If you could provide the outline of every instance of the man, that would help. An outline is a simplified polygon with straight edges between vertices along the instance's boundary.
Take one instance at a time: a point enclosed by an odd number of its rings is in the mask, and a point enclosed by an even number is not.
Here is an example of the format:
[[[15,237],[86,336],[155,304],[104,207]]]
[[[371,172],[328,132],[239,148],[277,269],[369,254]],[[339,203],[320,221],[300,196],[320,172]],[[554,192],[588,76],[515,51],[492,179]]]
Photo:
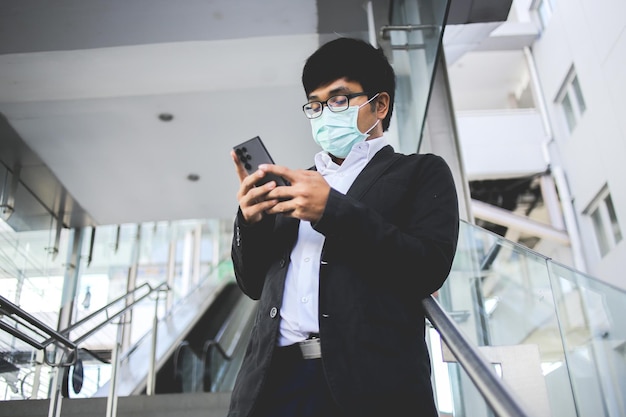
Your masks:
[[[313,137],[323,150],[315,156],[315,170],[294,170],[278,165],[263,165],[249,176],[232,153],[241,184],[237,195],[240,207],[236,217],[232,253],[237,281],[244,293],[260,302],[251,337],[232,395],[229,417],[324,416],[437,416],[430,380],[430,364],[425,337],[425,323],[420,300],[439,289],[450,271],[458,235],[458,202],[450,170],[441,158],[434,155],[404,155],[395,153],[383,138],[393,111],[395,75],[383,53],[363,41],[341,38],[325,44],[308,58],[301,75],[308,101],[302,108],[311,122]],[[255,188],[254,183],[271,172],[287,179],[291,186],[277,186],[273,181]]]

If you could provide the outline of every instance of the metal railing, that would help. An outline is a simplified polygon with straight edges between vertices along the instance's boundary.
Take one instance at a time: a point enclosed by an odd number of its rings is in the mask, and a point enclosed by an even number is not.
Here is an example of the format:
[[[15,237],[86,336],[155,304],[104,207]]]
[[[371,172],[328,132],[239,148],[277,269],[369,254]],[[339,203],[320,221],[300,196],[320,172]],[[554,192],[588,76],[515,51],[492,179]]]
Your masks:
[[[14,327],[0,319],[0,329],[23,341],[33,347],[44,352],[44,361],[56,369],[53,380],[48,417],[60,417],[62,387],[61,368],[65,368],[75,364],[78,359],[78,345],[90,336],[106,325],[112,323],[115,319],[120,318],[137,304],[153,294],[169,290],[168,284],[162,283],[153,288],[149,283],[144,283],[91,314],[73,324],[67,328],[60,331],[56,331],[21,308],[0,295],[0,314],[14,321]],[[117,372],[122,333],[120,324],[112,359],[112,382],[107,404],[107,416],[115,416],[117,407],[117,396],[115,384]],[[157,325],[157,312],[159,297],[155,298],[155,316],[153,324],[153,344],[149,380],[154,381],[154,361]],[[53,345],[62,347],[63,351],[57,352],[53,355],[56,360],[50,361],[46,349]],[[105,316],[94,324],[90,323],[101,315]],[[70,338],[71,333],[78,331],[73,341]],[[82,327],[87,327],[86,331],[79,331]],[[26,332],[19,328],[24,327]]]
[[[531,415],[525,411],[510,391],[499,378],[489,363],[477,349],[466,338],[432,295],[422,300],[422,305],[426,316],[432,325],[438,332],[441,338],[446,344],[459,363],[464,369],[486,401],[491,407],[497,417],[527,417]]]
[[[105,306],[97,310],[66,328],[60,331],[61,334],[67,336],[84,326],[88,329],[73,337],[74,343],[79,344],[102,328],[131,309],[137,304],[148,297],[160,291],[169,290],[168,286],[165,282],[153,287],[148,282],[141,285],[112,301]],[[95,324],[86,326],[89,322],[104,314],[104,318]]]

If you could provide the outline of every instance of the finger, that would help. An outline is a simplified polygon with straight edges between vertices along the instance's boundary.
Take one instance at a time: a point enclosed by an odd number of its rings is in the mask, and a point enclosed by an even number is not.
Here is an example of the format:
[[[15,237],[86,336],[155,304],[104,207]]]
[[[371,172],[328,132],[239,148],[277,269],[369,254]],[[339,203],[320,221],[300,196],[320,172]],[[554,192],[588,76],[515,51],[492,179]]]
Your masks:
[[[269,199],[271,200],[262,200],[253,205],[249,206],[248,207],[248,208],[244,211],[253,215],[268,211],[272,209],[278,202],[278,200],[273,200]]]
[[[266,200],[271,199],[266,196],[272,189],[276,187],[276,183],[272,181],[262,185],[263,186],[255,187],[253,186],[248,188],[244,184],[248,181],[248,177],[240,188],[240,194],[238,197],[240,205],[243,208],[255,205]]]
[[[266,198],[269,199],[275,199],[284,201],[294,198],[293,187],[291,186],[282,186],[280,187],[276,187],[268,192]]]
[[[277,201],[277,204],[274,204],[271,208],[266,210],[266,213],[271,214],[280,214],[288,216],[292,214],[294,210],[294,209],[289,207],[289,206],[282,203],[277,200],[271,200],[273,201]]]
[[[283,166],[271,164],[260,164],[258,169],[267,173],[272,173],[284,178],[290,182],[291,182],[295,179],[296,171],[295,171]]]
[[[246,192],[255,187],[255,186],[259,181],[261,179],[267,174],[261,170],[257,170],[244,178],[241,184],[246,190]],[[271,190],[271,188],[275,187],[276,183],[274,181],[270,181],[265,184],[255,188],[262,188],[268,186],[268,184],[273,183],[269,186]]]
[[[242,207],[242,213],[245,220],[250,223],[255,223],[263,219],[263,214],[268,210],[272,208],[277,202],[276,200],[265,200],[261,202],[252,206],[249,206],[245,208]]]
[[[234,150],[231,150],[230,154],[233,161],[236,167],[236,171],[241,184],[248,175],[248,174],[243,165],[237,156]]]

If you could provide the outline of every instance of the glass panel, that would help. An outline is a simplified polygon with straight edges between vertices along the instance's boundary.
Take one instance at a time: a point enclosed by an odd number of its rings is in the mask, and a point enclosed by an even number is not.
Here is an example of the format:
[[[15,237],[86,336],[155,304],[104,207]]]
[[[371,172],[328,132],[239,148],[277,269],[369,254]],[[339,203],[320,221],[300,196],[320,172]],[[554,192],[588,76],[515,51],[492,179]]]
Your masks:
[[[187,251],[174,254],[178,281],[177,301],[181,302],[202,283],[213,286],[233,280],[233,269],[230,260],[230,241],[232,234],[232,221],[204,220],[190,220],[175,222],[97,226],[91,247],[93,228],[83,229],[81,254],[74,297],[73,323],[96,312],[127,292],[133,269],[137,271],[136,285],[149,284],[153,287],[167,280],[171,242]],[[51,221],[51,230],[17,232],[6,222],[0,221],[0,293],[51,327],[56,328],[62,291],[72,286],[65,282],[66,271],[62,264],[67,262],[70,230],[62,230],[58,252],[49,250],[54,245],[56,226]],[[5,332],[0,331],[0,392],[4,394],[0,400],[39,398],[48,398],[51,378],[56,369],[43,364],[43,354]],[[80,343],[84,377],[84,384],[78,391],[71,384],[74,367],[69,368],[70,384],[63,387],[69,396],[77,398],[106,395],[111,369],[109,364],[112,348],[116,340],[118,326],[111,324],[103,327]],[[155,298],[148,297],[134,309],[126,343],[131,351],[142,343],[148,343],[155,312]],[[86,324],[72,331],[70,339],[75,340],[122,308],[123,302],[99,314]],[[166,316],[167,303],[160,301],[156,315],[161,319]],[[144,363],[148,358],[137,358]],[[126,377],[120,372],[121,381]]]
[[[499,362],[500,375],[532,415],[575,415],[581,417],[601,416],[612,417],[622,416],[626,406],[626,331],[620,320],[626,313],[626,293],[562,265],[473,225],[462,222],[458,248],[451,275],[438,293],[440,303],[469,339],[475,341],[487,358],[496,363],[513,349],[536,349],[538,356],[536,362],[525,357],[521,372],[505,360]],[[434,382],[441,412],[456,416],[489,416],[481,396],[461,374],[454,360],[442,372],[440,348],[431,331],[429,338],[432,353]],[[530,378],[539,373],[541,383],[533,383],[534,392],[524,398],[525,388],[516,391],[515,378]]]
[[[537,9],[542,29],[546,28],[549,21],[552,13],[550,5],[547,1],[541,0],[540,0]]]
[[[495,415],[461,365],[453,361],[446,362],[441,360],[442,344],[439,334],[435,329],[429,329],[428,335],[433,361],[434,389],[439,416],[446,417],[492,417]]]
[[[576,124],[576,118],[569,95],[567,92],[562,101],[562,106],[566,120],[569,131],[572,132]]]
[[[15,211],[7,212],[0,219],[0,294],[11,302],[17,305],[51,328],[56,329],[59,319],[68,252],[70,230],[62,228],[57,236],[57,221],[37,199],[20,182],[15,190],[15,195],[10,197],[7,185],[12,181],[6,181],[2,186],[1,204],[9,203],[12,197],[21,204],[15,204]],[[37,364],[43,361],[42,355],[27,344],[5,332],[0,330],[0,400],[38,398],[46,398],[53,368]],[[27,334],[38,342],[42,342],[48,337],[34,333],[18,325],[17,329]],[[0,314],[0,320],[11,326],[16,326],[15,321]],[[4,177],[9,173],[1,164],[0,169],[4,171]]]
[[[572,82],[572,85],[575,96],[577,101],[580,114],[582,114],[585,112],[586,108],[585,100],[584,99],[578,78],[575,76]]]
[[[595,232],[600,252],[602,256],[606,255],[609,252],[610,248],[608,237],[602,220],[602,215],[599,207],[592,212],[591,217]]]
[[[525,363],[526,371],[544,383],[535,387],[534,400],[526,403],[537,415],[551,410],[552,415],[574,415],[575,411],[573,396],[569,384],[568,369],[565,365],[565,353],[560,339],[559,326],[551,286],[550,278],[545,258],[523,247],[463,221],[456,255],[451,274],[439,293],[440,302],[468,338],[478,345],[487,348],[497,347],[506,352],[513,347],[520,347],[536,353],[534,363]],[[465,415],[479,416],[487,414],[480,401],[467,399],[468,384],[462,378],[452,375],[451,385],[464,394],[463,400],[455,403],[455,411]],[[529,375],[515,375],[518,370],[510,363],[501,363],[503,378],[525,378]]]
[[[616,245],[622,240],[622,235],[620,227],[618,222],[616,212],[612,200],[610,193],[605,199],[605,202],[611,224],[611,228]]]
[[[437,54],[441,44],[447,1],[410,1],[398,0],[393,2],[391,14],[391,27],[404,27],[405,29],[390,30],[389,35],[392,51],[392,64],[396,73],[397,81],[394,116],[397,127],[399,142],[399,151],[405,153],[415,153],[419,149]]]
[[[571,382],[576,398],[578,416],[623,416],[626,409],[626,327],[621,324],[622,319],[626,314],[625,293],[619,290],[583,274],[551,262],[549,266],[555,296],[563,340]]]

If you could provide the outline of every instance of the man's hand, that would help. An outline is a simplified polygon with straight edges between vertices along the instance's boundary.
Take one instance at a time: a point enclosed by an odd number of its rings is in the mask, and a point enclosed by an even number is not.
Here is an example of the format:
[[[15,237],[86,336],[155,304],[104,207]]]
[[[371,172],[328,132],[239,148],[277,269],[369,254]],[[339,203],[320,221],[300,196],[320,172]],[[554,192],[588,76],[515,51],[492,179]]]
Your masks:
[[[317,171],[307,170],[294,170],[278,165],[264,164],[259,166],[259,171],[267,173],[272,173],[286,179],[292,185],[288,186],[273,187],[267,194],[266,198],[273,202],[278,202],[271,205],[266,211],[269,214],[281,213],[287,216],[309,221],[314,223],[320,219],[324,211],[330,191],[330,186]]]
[[[250,224],[258,222],[261,220],[265,211],[270,209],[278,203],[278,199],[268,198],[268,194],[272,189],[276,188],[276,184],[273,180],[259,187],[254,185],[257,181],[265,176],[265,171],[259,170],[249,175],[241,163],[234,150],[231,153],[231,157],[236,166],[236,170],[240,183],[240,187],[237,193],[237,198],[245,221]]]

